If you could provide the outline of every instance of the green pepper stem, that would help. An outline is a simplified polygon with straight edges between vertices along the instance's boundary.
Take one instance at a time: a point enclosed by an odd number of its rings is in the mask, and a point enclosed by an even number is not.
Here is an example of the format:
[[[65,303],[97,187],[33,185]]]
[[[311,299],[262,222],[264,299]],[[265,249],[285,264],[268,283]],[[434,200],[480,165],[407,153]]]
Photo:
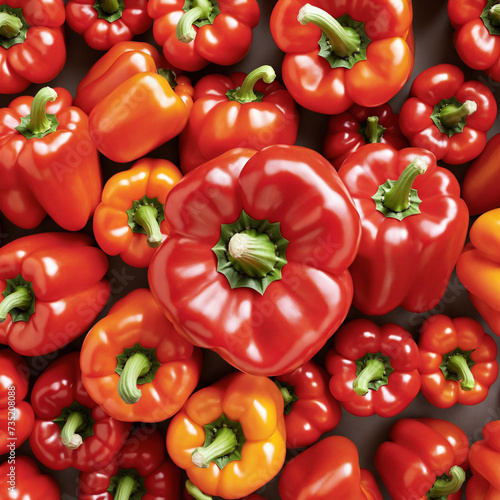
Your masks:
[[[74,450],[80,447],[83,441],[81,436],[76,432],[83,429],[87,421],[84,415],[78,411],[74,411],[69,415],[61,432],[61,438],[62,442],[66,448]]]
[[[342,26],[336,19],[327,12],[319,8],[306,3],[300,10],[297,19],[303,26],[311,22],[320,28],[327,36],[333,52],[340,57],[347,57],[359,51],[361,41],[359,36],[353,28]]]
[[[178,85],[176,79],[176,74],[172,69],[166,68],[158,68],[157,71],[158,74],[167,80],[167,81],[172,88],[173,90]]]
[[[142,205],[134,212],[134,219],[135,223],[141,226],[145,230],[147,237],[147,243],[149,247],[156,248],[160,246],[162,242],[162,235],[159,224],[157,219],[158,215],[158,211],[154,206],[148,205]]]
[[[190,480],[186,480],[185,487],[187,491],[194,499],[195,500],[213,500],[213,497],[209,496],[205,494],[196,486]]]
[[[179,41],[185,43],[189,43],[195,39],[196,35],[196,31],[192,26],[195,21],[208,18],[213,8],[212,3],[208,0],[193,0],[192,4],[192,8],[185,12],[179,21],[176,28],[176,35]]]
[[[459,491],[463,484],[465,480],[466,476],[465,471],[461,467],[457,466],[452,466],[449,472],[450,479],[437,479],[433,486],[429,491],[428,496],[431,498],[437,498],[446,497],[455,493]]]
[[[24,286],[19,286],[14,292],[9,294],[0,304],[0,323],[6,320],[8,314],[11,310],[16,308],[20,309],[24,311],[28,309],[31,305],[32,301],[32,296],[30,291]]]
[[[140,400],[142,393],[137,387],[138,378],[147,374],[150,369],[150,360],[145,354],[138,352],[131,355],[126,361],[118,383],[118,392],[123,401],[128,404],[133,404]]]
[[[119,5],[118,0],[100,0],[100,3],[102,11],[107,14],[112,14],[118,11],[119,7]]]
[[[366,125],[363,132],[366,140],[370,143],[378,143],[383,133],[386,129],[379,124],[379,118],[376,116],[369,116],[366,121]]]
[[[132,476],[126,475],[120,478],[117,483],[117,488],[115,493],[113,497],[116,500],[129,500],[131,495],[137,487],[137,482]]]
[[[366,361],[365,366],[356,378],[353,383],[353,389],[356,394],[363,396],[367,394],[369,390],[368,384],[373,381],[381,379],[384,375],[385,371],[385,367],[383,362],[377,359],[370,359]]]
[[[263,65],[250,72],[246,77],[242,85],[234,92],[233,97],[236,100],[241,103],[254,102],[258,99],[254,91],[254,85],[261,79],[267,84],[271,83],[275,80],[276,76],[274,69],[268,65]]]
[[[439,113],[439,119],[443,126],[447,128],[452,128],[459,124],[461,119],[474,113],[477,109],[477,104],[471,100],[466,100],[459,108],[451,104],[443,107]]]
[[[9,39],[15,38],[20,32],[23,25],[22,21],[16,16],[12,14],[5,12],[0,12],[0,37],[3,37]]]
[[[37,92],[32,102],[30,112],[30,119],[27,125],[28,129],[34,134],[40,134],[49,130],[52,125],[46,114],[46,106],[49,101],[53,102],[58,96],[55,90],[49,87],[44,87]]]
[[[468,391],[474,389],[475,383],[474,377],[470,369],[464,356],[458,354],[453,356],[448,360],[447,365],[448,370],[453,373],[458,374],[461,379],[460,385],[463,390]]]
[[[489,13],[489,18],[491,23],[496,26],[500,26],[500,4],[495,4],[490,8]]]
[[[279,388],[284,400],[284,406],[285,408],[290,404],[296,401],[296,400],[293,395],[293,394],[290,393],[289,389],[285,386],[280,385]]]
[[[234,234],[229,241],[228,248],[228,256],[235,268],[251,277],[263,277],[273,270],[276,263],[276,251],[275,246],[267,234],[259,232],[253,229],[249,229],[238,233]]]
[[[196,448],[192,454],[191,458],[194,465],[201,468],[208,468],[211,461],[229,454],[235,449],[238,444],[238,441],[235,432],[231,429],[223,426],[217,433],[215,438],[209,446]]]
[[[423,159],[417,156],[404,170],[394,185],[389,191],[385,193],[383,204],[385,207],[394,212],[402,212],[410,207],[410,194],[412,187],[412,185],[417,176],[425,173],[427,169],[427,165]]]

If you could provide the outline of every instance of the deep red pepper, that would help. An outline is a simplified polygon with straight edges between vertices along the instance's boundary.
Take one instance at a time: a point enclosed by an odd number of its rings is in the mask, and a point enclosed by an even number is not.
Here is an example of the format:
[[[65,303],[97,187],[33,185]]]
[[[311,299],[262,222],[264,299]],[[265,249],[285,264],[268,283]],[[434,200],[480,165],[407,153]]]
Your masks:
[[[275,378],[275,380],[284,398],[285,408],[286,442],[287,448],[296,448],[309,446],[318,441],[322,434],[332,430],[340,423],[341,413],[340,403],[329,392],[329,377],[325,370],[315,362],[311,361],[289,373]]]
[[[16,456],[14,463],[9,460],[0,465],[0,490],[3,496],[5,491],[7,495],[1,497],[6,500],[15,500],[19,499],[26,500],[61,500],[61,494],[56,480],[52,477],[41,473],[33,459],[26,456]]]
[[[347,111],[338,115],[330,116],[328,123],[328,129],[323,147],[323,153],[334,166],[338,170],[345,159],[352,153],[368,143],[379,143],[388,144],[398,150],[409,146],[408,142],[399,128],[399,114],[393,113],[389,103],[373,108],[364,107],[355,104]]]
[[[334,346],[327,354],[325,365],[331,376],[329,386],[331,392],[347,411],[358,416],[369,416],[375,414],[385,417],[395,416],[405,409],[416,397],[420,388],[419,362],[418,347],[410,333],[394,323],[387,323],[380,327],[366,319],[358,319],[349,322],[338,330],[333,338]]]
[[[145,427],[136,430],[131,434],[123,447],[111,464],[104,469],[93,472],[81,472],[79,477],[78,490],[78,500],[127,500],[132,492],[144,500],[179,500],[181,496],[181,476],[180,471],[165,454],[165,448],[164,439],[158,431]]]
[[[441,64],[427,69],[418,75],[413,82],[410,91],[410,98],[403,104],[400,114],[400,124],[402,132],[409,139],[411,146],[425,148],[432,152],[436,158],[450,164],[463,164],[475,158],[482,152],[486,144],[488,131],[494,124],[497,112],[497,105],[494,96],[486,85],[476,80],[464,81],[464,74],[458,67],[448,64]]]
[[[468,436],[456,425],[444,420],[428,418],[404,418],[393,424],[389,434],[390,441],[382,442],[375,455],[375,466],[393,500],[419,500],[438,499],[459,500],[461,496],[461,487],[465,480],[465,469],[469,446]]]
[[[39,461],[52,470],[60,470],[73,467],[81,471],[93,471],[102,469],[108,466],[123,446],[130,432],[130,424],[116,420],[105,413],[103,409],[92,400],[83,386],[78,352],[73,352],[58,358],[38,377],[32,391],[31,400],[36,416],[35,424],[30,439],[31,449]]]
[[[28,402],[23,400],[28,395],[29,379],[29,369],[25,360],[9,348],[0,350],[0,455],[7,453],[11,450],[17,449],[29,436],[32,430],[34,422],[34,415],[32,407]]]
[[[295,144],[299,123],[299,119],[294,100],[283,86],[274,80],[275,76],[274,70],[269,66],[261,66],[247,75],[240,72],[227,76],[214,74],[203,77],[195,86],[194,103],[187,126],[180,135],[179,148],[181,169],[185,173],[207,161],[233,148],[246,147],[258,150],[273,144]]]
[[[89,236],[82,234],[54,233],[41,233],[16,239],[0,249],[0,291],[2,295],[0,305],[0,342],[8,345],[19,354],[30,356],[38,356],[52,352],[64,346],[87,330],[106,304],[110,294],[110,284],[103,278],[108,268],[108,262],[105,255],[100,249],[90,246],[93,240]]]
[[[281,473],[279,481],[279,495],[284,500],[310,499],[319,500],[346,499],[353,500],[382,500],[382,495],[371,472],[365,469],[360,469],[357,449],[353,442],[342,436],[331,436],[320,441],[295,457],[286,464]]]
[[[496,381],[498,374],[498,364],[496,360],[497,350],[495,342],[491,336],[485,333],[482,325],[471,318],[464,317],[452,319],[444,315],[434,315],[424,321],[421,328],[419,340],[420,356],[421,392],[435,406],[442,408],[447,408],[459,403],[466,405],[474,405],[480,403],[487,397],[490,386]]]
[[[6,217],[19,227],[31,229],[39,225],[48,213],[63,229],[75,231],[83,228],[99,203],[102,186],[102,176],[98,153],[89,136],[87,114],[72,105],[72,95],[66,89],[45,87],[39,91],[35,97],[24,96],[14,99],[7,108],[0,109],[0,177],[2,181],[0,188],[0,209]]]
[[[93,49],[104,51],[108,50],[119,42],[131,40],[135,35],[145,33],[153,23],[147,12],[148,1],[143,0],[70,0],[66,5],[66,13],[68,25],[76,32],[83,35],[86,42]]]
[[[361,243],[357,257],[350,268],[354,283],[354,298],[353,305],[365,314],[374,315],[386,314],[400,305],[409,311],[420,312],[430,310],[438,304],[444,293],[464,243],[469,221],[468,211],[465,203],[460,197],[459,185],[454,175],[448,170],[437,166],[434,155],[421,148],[408,148],[398,151],[389,146],[381,144],[368,144],[351,155],[343,164],[339,171],[340,176],[353,198],[361,218],[363,228]]]
[[[163,48],[163,52],[167,59],[178,68],[187,71],[198,71],[212,62],[222,66],[232,65],[243,59],[249,50],[252,40],[252,29],[259,23],[260,13],[258,2],[253,0],[150,0],[148,4],[148,13],[154,19],[153,34],[156,42]]]
[[[66,61],[66,47],[64,37],[65,8],[63,0],[2,0],[1,7],[0,28],[0,94],[11,94],[20,92],[27,88],[31,83],[42,83],[50,81],[60,73]]]

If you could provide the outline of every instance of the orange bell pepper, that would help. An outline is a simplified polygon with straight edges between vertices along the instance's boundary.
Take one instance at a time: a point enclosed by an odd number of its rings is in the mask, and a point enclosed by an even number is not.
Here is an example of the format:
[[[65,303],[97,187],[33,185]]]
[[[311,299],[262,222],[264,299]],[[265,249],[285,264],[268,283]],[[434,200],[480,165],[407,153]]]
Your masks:
[[[171,189],[182,177],[180,172],[172,162],[163,159],[143,158],[134,164],[131,169],[117,173],[109,179],[104,188],[102,195],[102,201],[98,206],[94,215],[93,225],[95,238],[103,251],[109,255],[120,255],[124,262],[134,267],[141,268],[147,267],[157,247],[162,243],[169,231],[164,214],[164,203],[166,196]]]
[[[190,397],[180,412],[172,419],[167,432],[167,449],[170,456],[177,465],[185,470],[191,482],[206,495],[216,495],[228,499],[240,498],[250,494],[271,480],[280,470],[284,462],[286,452],[285,441],[284,404],[282,395],[276,385],[268,378],[238,372],[230,374],[214,384],[198,391]]]
[[[495,334],[500,336],[500,212],[499,208],[485,213],[478,218],[470,229],[470,242],[465,248],[457,263],[456,270],[458,278],[468,291],[472,303]]]

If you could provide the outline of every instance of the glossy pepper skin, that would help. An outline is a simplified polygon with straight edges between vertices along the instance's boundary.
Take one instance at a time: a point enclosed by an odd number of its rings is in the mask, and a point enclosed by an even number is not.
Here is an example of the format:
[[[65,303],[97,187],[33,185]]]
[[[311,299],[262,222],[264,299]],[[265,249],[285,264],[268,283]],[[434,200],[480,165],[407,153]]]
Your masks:
[[[31,400],[36,417],[35,424],[30,439],[30,446],[37,459],[47,467],[53,470],[62,470],[72,466],[81,471],[92,471],[102,469],[109,465],[126,441],[130,432],[130,424],[111,418],[90,398],[82,383],[79,361],[80,352],[72,352],[57,359],[38,377],[32,391]]]
[[[318,441],[322,434],[331,431],[339,424],[341,416],[340,404],[330,393],[328,385],[329,381],[328,375],[322,367],[313,361],[309,361],[292,372],[276,377],[275,381],[284,398],[285,408],[286,442],[287,448],[297,448],[309,446]]]
[[[180,471],[165,454],[165,448],[163,438],[157,430],[144,427],[136,430],[131,434],[123,447],[111,464],[102,470],[91,472],[81,472],[79,476],[78,491],[78,500],[112,500],[118,498],[117,491],[120,487],[127,492],[134,492],[145,500],[179,500],[181,496],[181,478]],[[126,495],[120,498],[130,498]]]
[[[8,460],[0,465],[0,491],[6,492],[5,500],[15,500],[19,499],[28,500],[37,500],[41,499],[48,500],[61,500],[61,494],[56,480],[50,476],[41,473],[33,459],[26,456],[15,456],[15,463]],[[9,475],[13,469],[14,467],[14,485],[10,484],[11,477]],[[12,486],[15,490],[9,490]]]
[[[371,472],[366,469],[360,469],[357,449],[353,442],[342,436],[331,436],[322,440],[293,458],[285,466],[282,471],[279,482],[279,495],[284,500],[326,500],[336,498],[348,498],[352,500],[382,500],[382,495]]]
[[[64,36],[65,9],[63,0],[3,0],[0,10],[7,15],[2,18],[0,26],[0,94],[11,94],[22,92],[32,83],[43,83],[53,79],[60,73],[66,61],[66,48]]]
[[[148,266],[154,253],[168,233],[168,226],[164,216],[164,201],[168,193],[181,178],[181,173],[173,163],[164,159],[142,158],[135,163],[129,170],[120,172],[111,177],[105,185],[102,195],[102,200],[96,209],[93,221],[94,236],[101,249],[109,255],[120,255],[124,262],[134,267],[143,268]]]
[[[354,306],[365,314],[374,315],[386,314],[399,306],[413,312],[423,312],[431,309],[439,303],[446,289],[452,271],[463,247],[467,231],[469,217],[465,203],[460,197],[459,185],[455,178],[448,170],[438,167],[434,155],[420,148],[406,148],[398,152],[389,146],[380,144],[369,144],[351,155],[343,164],[339,171],[340,176],[355,201],[363,226],[361,243],[358,255],[350,269],[354,284]],[[400,182],[385,184],[388,180],[395,181],[405,172]],[[389,191],[393,195],[390,208],[387,201]],[[409,209],[405,204],[411,194]],[[426,166],[415,158],[421,158]],[[378,201],[371,199],[377,194]],[[413,182],[408,176],[416,178]]]
[[[491,14],[490,9],[496,5],[494,0],[449,0],[447,9],[450,21],[455,30],[453,37],[453,42],[458,53],[463,62],[471,68],[485,71],[494,81],[500,81],[500,33],[497,23],[499,13],[496,6]]]
[[[485,147],[487,140],[487,132],[493,126],[497,112],[497,105],[494,96],[486,85],[476,80],[464,81],[464,74],[458,67],[448,64],[441,64],[427,69],[418,75],[413,82],[410,91],[410,98],[403,104],[400,114],[400,124],[402,132],[408,139],[411,146],[425,148],[432,152],[437,159],[453,165],[465,163],[477,157]]]
[[[352,153],[368,143],[376,142],[390,145],[398,150],[408,147],[408,142],[399,128],[399,115],[393,112],[390,105],[386,103],[374,108],[369,108],[353,104],[348,111],[330,117],[328,123],[328,129],[323,147],[323,154],[334,166],[338,170],[345,159]]]
[[[274,70],[269,66],[263,66],[251,72],[248,76],[240,72],[228,76],[212,74],[204,77],[195,85],[194,103],[188,124],[180,136],[179,147],[181,168],[185,173],[231,149],[238,147],[246,147],[258,150],[273,144],[295,144],[299,123],[299,119],[294,100],[283,86],[274,80],[275,76]]]
[[[174,463],[185,470],[191,482],[205,494],[220,496],[227,499],[236,499],[252,493],[272,479],[280,470],[284,462],[286,452],[285,443],[285,427],[283,413],[283,398],[277,387],[270,379],[237,372],[227,376],[217,382],[194,393],[188,400],[181,411],[174,416],[167,430],[167,450]],[[205,444],[214,442],[210,437],[222,438],[222,426],[227,426],[226,431],[229,437],[224,436],[226,448],[219,454],[212,456]],[[229,458],[221,463],[219,457],[224,455]]]
[[[107,302],[110,295],[110,284],[103,278],[108,268],[108,262],[104,252],[92,246],[92,238],[83,234],[53,233],[41,233],[16,239],[0,249],[0,289],[2,295],[0,305],[0,319],[5,318],[0,324],[0,343],[7,344],[17,353],[27,356],[38,356],[50,353],[66,345],[88,329]]]
[[[340,328],[333,338],[334,348],[328,351],[324,365],[331,376],[329,384],[331,392],[347,411],[358,416],[369,416],[375,414],[385,417],[391,417],[400,413],[412,402],[419,392],[420,386],[418,347],[410,333],[398,325],[389,323],[379,326],[365,318],[351,321]]]
[[[113,161],[120,163],[137,160],[177,135],[183,130],[188,120],[192,105],[192,88],[187,84],[173,87],[170,81],[155,70],[137,73],[120,83],[92,108],[89,118],[89,133],[100,152]]]
[[[29,369],[24,359],[10,349],[6,348],[0,351],[0,455],[8,453],[12,447],[18,448],[29,436],[32,430],[34,422],[34,414],[31,405],[23,399],[28,395],[29,381]]]
[[[163,315],[156,304],[148,289],[137,289],[115,303],[106,317],[99,321],[89,332],[83,343],[80,360],[83,384],[91,397],[112,417],[127,422],[158,422],[169,418],[179,410],[198,383],[201,369],[201,352],[177,334],[172,325]]]
[[[0,211],[16,225],[25,229],[32,229],[39,225],[47,214],[59,225],[67,230],[76,231],[83,228],[99,203],[102,186],[102,175],[97,151],[90,138],[88,130],[88,117],[83,111],[73,106],[71,94],[66,89],[45,87],[39,91],[35,97],[24,96],[14,99],[7,108],[0,109],[0,176],[2,180],[0,191]]]
[[[478,218],[471,227],[469,235],[470,241],[464,249],[458,261],[456,270],[458,278],[468,291],[471,301],[491,329],[496,335],[500,335],[500,302],[499,298],[500,280],[498,276],[500,267],[499,251],[500,247],[500,241],[498,228],[500,227],[500,208],[485,213]]]
[[[160,45],[167,60],[182,70],[191,72],[199,70],[211,63],[224,66],[235,64],[244,58],[249,51],[252,40],[252,29],[258,24],[260,16],[259,6],[257,0],[220,0],[216,2],[212,0],[150,0],[148,4],[148,14],[154,19],[153,34],[156,42]],[[198,18],[194,11],[196,7],[201,8]],[[190,11],[180,25],[180,19]]]
[[[462,182],[462,197],[466,202],[471,215],[478,215],[500,207],[500,190],[498,186],[500,182],[500,172],[497,166],[497,161],[500,150],[500,134],[495,134],[487,143],[481,154],[472,163],[467,170]]]
[[[196,345],[214,350],[228,362],[242,371],[258,375],[279,375],[296,369],[316,354],[345,318],[352,298],[351,278],[347,269],[356,255],[359,239],[359,217],[345,188],[327,160],[312,150],[296,146],[270,146],[259,152],[247,149],[234,149],[200,166],[178,183],[167,196],[165,214],[170,226],[170,235],[151,260],[148,277],[151,289],[161,308],[182,335]]]
[[[147,12],[148,0],[90,0],[70,0],[66,5],[67,22],[70,28],[83,36],[88,46],[97,50],[106,51],[118,43],[131,40],[135,35],[143,33],[151,27],[152,21]]]
[[[304,11],[305,0],[278,0],[271,17],[271,31],[275,42],[285,54],[282,70],[285,86],[299,104],[313,111],[332,115],[344,112],[354,103],[364,106],[373,107],[383,105],[402,88],[411,74],[413,63],[413,56],[406,40],[412,23],[411,1],[363,0],[359,2],[346,2],[339,0],[312,0]],[[335,18],[343,26],[351,26],[353,19],[363,24],[355,29],[364,35],[354,40],[350,40],[348,34],[352,37],[354,29],[344,36],[344,40],[336,40],[314,21],[308,12],[310,4],[328,13],[329,23],[333,24]],[[324,48],[321,53],[317,45],[321,38]],[[380,24],[379,18],[384,18],[384,23]],[[348,18],[341,17],[347,14]]]
[[[487,423],[483,428],[482,432],[484,439],[476,442],[471,446],[469,457],[471,468],[473,475],[467,486],[467,500],[498,500],[500,497],[500,479],[498,475],[498,471],[500,467],[500,421],[496,420]]]
[[[375,455],[375,466],[393,500],[420,500],[444,498],[451,500],[461,500],[461,486],[465,479],[465,466],[469,448],[469,441],[467,436],[457,425],[444,420],[428,418],[406,418],[398,421],[393,425],[389,433],[389,441],[382,442]]]
[[[496,380],[498,375],[498,364],[496,360],[497,350],[495,342],[491,336],[485,333],[481,324],[471,318],[463,317],[453,319],[444,315],[435,315],[425,320],[422,325],[419,339],[420,359],[419,371],[421,375],[422,383],[421,392],[435,406],[442,408],[448,408],[457,403],[468,405],[474,405],[480,403],[487,397],[489,388]]]

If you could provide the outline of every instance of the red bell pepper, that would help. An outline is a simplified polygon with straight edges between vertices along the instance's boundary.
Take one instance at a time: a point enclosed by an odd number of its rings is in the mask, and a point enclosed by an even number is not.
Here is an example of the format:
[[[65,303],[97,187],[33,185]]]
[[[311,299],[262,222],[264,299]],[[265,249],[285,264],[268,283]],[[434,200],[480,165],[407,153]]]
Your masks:
[[[12,450],[14,452],[29,436],[32,430],[34,422],[34,415],[32,407],[28,402],[23,400],[28,395],[29,379],[29,369],[24,359],[8,348],[0,350],[0,455],[8,453]]]
[[[123,447],[111,464],[102,470],[91,472],[81,472],[79,476],[78,489],[78,500],[125,500],[139,498],[146,500],[179,500],[181,496],[181,476],[180,471],[165,455],[164,439],[158,431],[144,427],[136,430],[131,434]]]
[[[496,381],[498,374],[498,364],[496,360],[497,350],[495,342],[491,336],[485,333],[481,324],[471,318],[464,317],[452,319],[443,315],[435,315],[425,320],[422,325],[419,340],[420,356],[421,392],[433,405],[442,408],[448,408],[457,403],[468,405],[474,405],[480,403],[487,397],[490,386]]]
[[[64,229],[75,231],[83,228],[99,203],[102,186],[102,175],[97,151],[90,138],[88,131],[88,117],[84,112],[72,105],[72,97],[66,89],[45,87],[34,97],[25,96],[14,99],[8,107],[0,109],[0,177],[2,181],[0,189],[0,209],[6,217],[19,227],[31,229],[39,225],[47,214]]]
[[[270,379],[237,372],[228,375],[217,382],[198,391],[189,398],[181,411],[174,416],[167,430],[167,449],[174,463],[185,470],[189,479],[204,494],[220,496],[227,499],[236,499],[251,493],[267,483],[278,474],[285,460],[285,427],[283,413],[283,398],[275,384]]]
[[[129,170],[117,173],[109,179],[104,188],[101,202],[96,209],[93,221],[94,235],[101,249],[109,255],[119,255],[124,261],[131,266],[140,268],[148,266],[154,253],[168,234],[168,225],[164,215],[164,201],[168,193],[181,178],[181,174],[175,165],[167,160],[148,158],[142,158],[133,165]]]
[[[152,21],[147,12],[148,0],[69,0],[66,6],[66,14],[68,25],[76,32],[83,35],[88,46],[96,50],[107,51],[119,42],[131,40],[135,35],[143,33],[150,28]]]
[[[179,147],[181,169],[185,173],[233,148],[244,147],[260,150],[269,145],[276,144],[295,144],[299,123],[299,119],[294,101],[284,87],[274,80],[276,75],[270,66],[261,66],[247,75],[243,73],[234,73],[229,77],[222,75],[208,75],[201,79],[195,87],[194,103],[188,124],[180,136]]]
[[[167,196],[165,212],[171,233],[153,257],[149,269],[149,285],[161,308],[182,335],[196,345],[212,349],[239,370],[258,375],[278,375],[292,371],[312,358],[341,324],[349,309],[353,291],[348,267],[354,259],[359,243],[359,217],[349,196],[337,173],[325,159],[312,150],[296,146],[270,146],[259,152],[247,149],[232,150],[204,164],[182,179]]]
[[[20,92],[27,88],[31,83],[45,83],[56,77],[63,68],[66,61],[66,47],[64,37],[65,9],[63,0],[1,0],[0,13],[0,94],[11,94]]]
[[[299,104],[312,111],[334,115],[344,112],[354,103],[371,108],[384,104],[402,88],[410,76],[413,65],[413,56],[406,40],[412,23],[411,3],[406,0],[363,0],[356,2],[348,2],[341,0],[311,0],[310,4],[302,0],[279,0],[273,10],[270,22],[272,35],[278,47],[286,53],[282,69],[284,85]]]
[[[382,500],[382,495],[371,472],[366,469],[360,469],[357,449],[353,442],[342,436],[331,436],[320,441],[295,457],[286,464],[281,473],[279,483],[279,495],[284,500],[310,499],[319,500],[346,499],[353,500]]]
[[[156,42],[163,48],[163,52],[167,59],[178,68],[187,71],[198,71],[210,63],[226,66],[235,64],[244,58],[249,51],[252,40],[252,30],[259,22],[260,12],[257,0],[150,0],[148,4],[148,13],[154,19],[153,34]]]
[[[405,409],[416,397],[420,388],[420,376],[418,372],[419,360],[419,352],[418,347],[410,333],[394,323],[387,323],[380,327],[365,318],[351,321],[339,329],[333,338],[334,348],[327,352],[325,366],[331,377],[329,386],[331,392],[347,411],[358,416],[369,416],[375,414],[385,417],[395,416]]]
[[[467,486],[467,500],[496,500],[500,499],[500,477],[498,473],[500,469],[500,420],[488,422],[484,427],[482,431],[484,439],[476,442],[471,446],[469,458],[473,475]]]
[[[329,390],[329,376],[323,368],[311,360],[290,373],[276,377],[275,382],[283,395],[285,407],[286,442],[287,448],[298,448],[312,445],[320,438],[322,434],[331,431],[339,424],[341,416],[340,404],[331,394]]]
[[[0,288],[2,296],[0,303],[0,343],[7,344],[15,351],[22,355],[31,356],[40,356],[54,351],[66,345],[87,330],[104,307],[110,295],[110,284],[103,278],[108,268],[108,262],[104,253],[100,250],[90,246],[92,240],[89,236],[81,234],[53,233],[41,233],[16,239],[0,249]]]
[[[35,462],[32,458],[25,456],[17,456],[14,458],[10,458],[0,465],[0,490],[5,500],[15,500],[19,499],[26,500],[61,500],[61,494],[56,480],[48,475],[41,474]]]
[[[363,226],[361,243],[358,255],[350,269],[354,283],[354,306],[365,314],[374,315],[386,314],[400,305],[409,311],[420,312],[430,310],[438,304],[446,289],[452,271],[463,247],[467,231],[469,219],[466,204],[460,197],[459,185],[454,176],[448,170],[438,167],[434,156],[426,150],[415,148],[407,148],[398,152],[389,146],[381,144],[368,144],[350,156],[343,164],[339,171],[340,176],[355,201]]]
[[[106,413],[119,420],[130,422],[157,422],[168,419],[179,410],[197,385],[201,369],[201,352],[177,334],[172,325],[160,311],[148,289],[136,289],[115,303],[106,317],[99,321],[90,331],[84,341],[81,352],[82,379],[85,387],[92,399],[98,403]]]
[[[81,471],[99,470],[108,466],[123,446],[130,432],[130,424],[116,420],[105,413],[90,397],[83,385],[79,363],[80,352],[72,352],[57,359],[38,377],[32,391],[31,400],[36,416],[35,424],[30,437],[31,449],[38,460],[47,467],[53,470],[62,470],[72,466]]]
[[[373,108],[368,108],[354,104],[348,111],[330,117],[328,123],[328,129],[322,151],[332,164],[338,170],[345,159],[352,153],[364,145],[370,143],[379,143],[388,144],[398,150],[408,147],[408,142],[400,130],[399,125],[399,114],[393,113],[389,103]]]
[[[496,100],[486,85],[476,80],[464,81],[464,74],[458,67],[448,64],[441,64],[425,70],[416,77],[411,86],[409,99],[403,104],[400,114],[400,127],[412,146],[428,149],[435,155],[437,160],[442,160],[449,164],[463,164],[475,158],[483,151],[487,141],[487,132],[494,124],[497,112]]]
[[[407,419],[398,420],[392,427],[389,434],[390,441],[382,442],[375,455],[375,466],[393,500],[419,500],[436,499],[461,500],[461,487],[465,480],[465,468],[469,447],[468,436],[458,426],[444,420],[425,418]]]
[[[500,134],[496,134],[487,143],[484,149],[480,155],[469,167],[466,172],[462,182],[462,197],[466,202],[469,209],[470,215],[478,215],[500,207],[500,170],[497,166],[498,155],[500,154]]]
[[[495,81],[500,81],[500,31],[499,27],[500,15],[500,7],[495,0],[449,0],[447,6],[450,21],[455,30],[453,37],[453,42],[458,53],[463,62],[471,68],[484,71]]]
[[[494,333],[500,337],[500,270],[500,242],[498,229],[500,225],[500,208],[485,213],[476,219],[470,230],[470,243],[466,245],[457,263],[456,270],[457,276],[468,292],[471,302]]]

